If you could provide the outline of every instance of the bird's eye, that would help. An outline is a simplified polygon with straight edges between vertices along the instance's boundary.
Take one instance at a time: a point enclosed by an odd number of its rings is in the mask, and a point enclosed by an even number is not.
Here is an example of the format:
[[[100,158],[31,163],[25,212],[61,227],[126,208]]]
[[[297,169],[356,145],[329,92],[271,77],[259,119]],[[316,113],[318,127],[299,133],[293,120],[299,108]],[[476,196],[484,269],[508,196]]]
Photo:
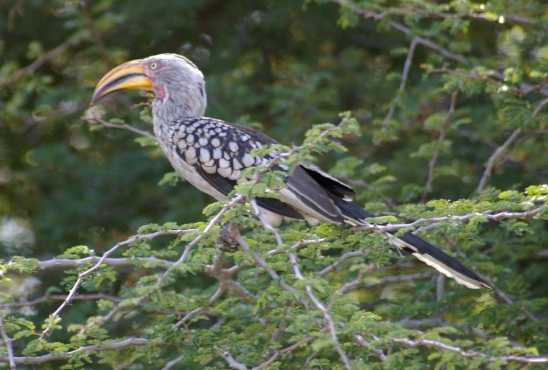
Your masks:
[[[151,70],[155,70],[158,66],[157,63],[151,63],[149,66],[149,67]]]

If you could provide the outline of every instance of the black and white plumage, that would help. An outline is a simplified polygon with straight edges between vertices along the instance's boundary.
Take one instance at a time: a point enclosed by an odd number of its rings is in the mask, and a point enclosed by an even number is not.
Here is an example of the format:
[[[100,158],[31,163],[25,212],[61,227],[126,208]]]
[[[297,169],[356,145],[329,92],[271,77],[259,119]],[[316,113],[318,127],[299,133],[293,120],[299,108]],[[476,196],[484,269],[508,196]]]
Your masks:
[[[173,54],[161,54],[144,59],[128,62],[115,68],[104,76],[96,87],[92,103],[111,92],[124,89],[141,89],[154,91],[153,110],[154,132],[164,153],[179,174],[198,189],[219,200],[225,200],[246,168],[259,165],[268,160],[251,154],[252,150],[276,142],[267,136],[254,130],[204,116],[207,103],[203,74],[193,63],[184,57]],[[279,199],[259,198],[255,200],[263,218],[273,225],[277,225],[285,218],[304,218],[310,222],[324,222],[354,225],[364,224],[366,218],[374,216],[353,201],[354,193],[352,188],[312,165],[302,164],[294,168],[285,178],[285,187],[279,190]],[[389,242],[463,285],[475,289],[490,286],[484,279],[436,247],[410,232],[400,237],[390,236]]]

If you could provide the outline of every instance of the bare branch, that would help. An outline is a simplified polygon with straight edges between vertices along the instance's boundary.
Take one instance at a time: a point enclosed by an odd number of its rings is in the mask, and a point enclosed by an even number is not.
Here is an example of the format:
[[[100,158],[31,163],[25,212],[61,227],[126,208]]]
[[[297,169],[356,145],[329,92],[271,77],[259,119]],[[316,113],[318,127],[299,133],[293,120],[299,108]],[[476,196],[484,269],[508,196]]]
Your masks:
[[[223,207],[208,223],[199,235],[195,237],[192,241],[187,244],[181,255],[178,260],[167,269],[164,274],[160,276],[156,285],[159,288],[163,282],[168,275],[175,269],[187,260],[193,247],[218,223],[219,223],[225,213],[236,205],[244,200],[243,196],[238,194],[234,197],[227,203]]]
[[[417,37],[412,39],[412,40],[408,49],[408,53],[405,61],[400,84],[398,91],[395,98],[392,101],[390,105],[389,110],[383,121],[383,127],[387,127],[392,119],[395,112],[396,108],[400,101],[402,95],[403,95],[407,82],[415,51],[417,45],[419,41]]]
[[[545,210],[547,206],[545,204],[541,206],[527,211],[516,212],[504,211],[496,213],[492,213],[492,211],[478,212],[473,212],[461,215],[455,215],[426,218],[420,218],[410,223],[402,224],[387,224],[383,225],[365,224],[367,225],[357,227],[357,229],[364,230],[373,230],[389,232],[390,231],[396,231],[403,228],[414,228],[423,225],[434,225],[446,222],[462,222],[467,221],[475,217],[483,217],[491,221],[499,221],[507,219],[516,219],[531,218]]]
[[[424,202],[428,194],[432,192],[432,184],[434,176],[434,169],[437,163],[440,151],[440,147],[445,139],[447,130],[453,118],[458,94],[456,91],[451,96],[450,104],[446,118],[440,129],[438,138],[437,143],[438,145],[433,154],[428,166],[428,171],[425,189],[422,196],[422,201]]]
[[[265,369],[269,366],[281,356],[285,354],[290,353],[296,350],[300,347],[303,346],[313,340],[315,338],[311,337],[306,337],[299,341],[293,344],[279,350],[277,350],[264,362],[252,368],[252,370],[260,370]]]
[[[427,279],[431,277],[433,273],[428,272],[424,273],[420,273],[403,275],[393,275],[385,276],[377,280],[370,283],[366,283],[361,280],[363,279],[356,279],[346,284],[338,290],[338,294],[345,294],[352,290],[360,288],[371,289],[379,286],[388,284],[392,283],[409,282],[419,280]]]
[[[173,230],[161,231],[145,234],[137,234],[132,236],[127,239],[116,244],[102,255],[93,266],[78,274],[78,277],[76,281],[73,285],[64,301],[59,306],[50,316],[52,318],[56,318],[69,303],[76,294],[81,284],[86,277],[98,269],[104,262],[107,258],[119,249],[126,246],[134,244],[138,242],[153,239],[163,235],[180,235],[190,232],[184,228],[179,230]],[[51,321],[42,332],[40,337],[43,338],[51,329]]]
[[[357,343],[361,346],[369,349],[382,361],[386,361],[386,355],[383,351],[382,349],[377,348],[374,346],[361,335],[357,334],[353,337],[355,337]]]
[[[506,140],[506,141],[493,152],[486,163],[486,166],[479,183],[476,189],[476,193],[479,193],[484,190],[490,178],[495,165],[500,161],[503,160],[506,153],[509,148],[522,132],[522,128],[519,128],[514,130],[510,136]]]
[[[175,262],[167,260],[150,256],[152,257],[119,257],[105,258],[102,262],[102,264],[114,267],[128,267],[133,266],[137,263],[151,266],[151,268],[161,267],[164,268],[168,268]],[[67,259],[61,258],[57,259],[55,258],[38,262],[38,269],[42,271],[50,269],[58,269],[84,266],[92,263],[97,263],[101,257],[95,256],[91,256],[78,259]]]
[[[351,251],[345,253],[339,257],[336,261],[329,265],[324,268],[317,273],[319,276],[323,276],[327,274],[332,271],[336,270],[336,268],[348,259],[350,258],[359,257],[363,257],[367,256],[367,252],[363,251]]]
[[[548,103],[548,98],[545,98],[539,103],[533,112],[532,117],[535,118],[542,110]]]
[[[30,75],[34,73],[40,68],[58,55],[66,50],[74,43],[74,39],[69,39],[60,44],[56,47],[46,52],[36,59],[30,64],[22,68],[17,70],[9,76],[10,77],[0,81],[0,89],[6,86],[14,83],[26,76]]]
[[[156,137],[151,133],[145,130],[139,129],[131,125],[127,124],[117,124],[109,122],[99,117],[93,116],[85,117],[83,119],[92,124],[99,124],[107,128],[112,128],[126,130],[141,136],[143,136],[153,140],[157,142]]]
[[[0,334],[5,345],[7,350],[8,358],[8,362],[11,370],[15,370],[16,368],[16,361],[14,355],[13,347],[12,344],[12,340],[7,334],[5,330],[4,325],[3,317],[0,315]]]
[[[169,370],[175,366],[184,359],[184,357],[183,355],[179,355],[179,356],[172,360],[167,363],[166,364],[161,370]]]
[[[329,310],[315,294],[311,286],[307,284],[305,288],[306,293],[317,309],[321,311],[328,326],[332,341],[346,369],[350,370],[353,368],[351,362],[346,353],[343,349],[338,338],[335,323]],[[304,276],[303,276],[299,266],[298,258],[294,252],[287,252],[290,261],[293,268],[294,273],[298,280],[304,280]]]
[[[239,370],[247,370],[247,366],[242,363],[237,361],[228,351],[218,349],[217,352],[227,363],[232,369]]]
[[[444,343],[440,341],[428,339],[393,338],[391,340],[409,347],[432,347],[441,350],[454,352],[463,357],[479,357],[491,362],[498,361],[502,361],[506,362],[511,361],[525,363],[548,363],[548,356],[521,356],[515,355],[493,356],[480,352],[472,350],[468,351],[460,347]]]
[[[314,244],[318,244],[323,242],[327,240],[327,238],[318,238],[316,239],[304,239],[299,241],[295,243],[290,247],[289,246],[289,250],[294,251],[298,250],[304,247]],[[284,248],[280,248],[278,247],[267,252],[265,256],[270,257],[277,254],[284,253],[285,253],[285,249]]]
[[[142,346],[148,344],[149,340],[145,338],[135,337],[130,337],[125,339],[106,342],[102,344],[86,346],[67,352],[56,352],[38,356],[30,356],[14,357],[15,364],[28,365],[38,365],[53,361],[66,360],[71,358],[76,355],[84,353],[95,353],[105,351],[126,349],[131,347]],[[1,356],[0,359],[0,363],[8,363],[10,358]]]
[[[315,294],[311,286],[307,284],[305,287],[305,292],[316,308],[321,311],[331,334],[331,339],[346,369],[352,370],[352,364],[346,353],[339,342],[334,321],[329,310]],[[264,220],[257,204],[253,200],[252,204],[256,215],[266,229],[272,232],[275,237],[278,247],[279,248],[283,248],[283,241],[281,236],[277,230]],[[300,269],[297,255],[289,249],[286,252],[292,266],[295,277],[299,280],[305,280]]]
[[[67,297],[66,295],[54,294],[45,294],[47,295],[28,301],[24,302],[20,302],[5,304],[0,305],[0,309],[11,309],[32,306],[34,306],[44,302],[55,300],[59,300],[64,301]],[[79,294],[74,296],[72,300],[77,300],[88,301],[93,300],[93,301],[102,299],[117,302],[123,300],[119,297],[112,296],[105,294],[99,293],[97,294]]]

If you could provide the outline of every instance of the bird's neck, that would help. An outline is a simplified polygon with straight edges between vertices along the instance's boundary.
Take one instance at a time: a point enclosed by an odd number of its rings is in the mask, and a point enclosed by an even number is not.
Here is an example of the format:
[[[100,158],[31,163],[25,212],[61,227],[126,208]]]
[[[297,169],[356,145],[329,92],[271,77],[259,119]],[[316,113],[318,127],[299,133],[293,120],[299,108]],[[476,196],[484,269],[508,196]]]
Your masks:
[[[152,106],[152,112],[155,119],[159,123],[163,123],[168,124],[171,122],[179,121],[182,119],[193,117],[199,117],[203,115],[203,109],[196,109],[195,106],[186,103],[174,102],[170,100],[163,101],[159,99],[154,99]]]

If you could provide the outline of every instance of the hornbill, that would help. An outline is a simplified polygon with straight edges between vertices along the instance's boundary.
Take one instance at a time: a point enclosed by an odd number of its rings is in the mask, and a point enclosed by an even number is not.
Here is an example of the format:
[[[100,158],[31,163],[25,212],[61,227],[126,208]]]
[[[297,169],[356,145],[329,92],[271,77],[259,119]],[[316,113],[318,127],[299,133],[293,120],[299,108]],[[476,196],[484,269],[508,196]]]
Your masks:
[[[126,62],[108,72],[98,83],[92,98],[92,105],[108,94],[120,90],[136,89],[151,91],[154,95],[152,106],[154,133],[165,155],[179,175],[203,192],[218,200],[225,200],[238,181],[244,169],[264,163],[268,159],[251,154],[253,149],[275,143],[273,139],[255,130],[204,116],[207,102],[204,77],[196,65],[184,56],[173,54],[160,54],[142,59]],[[263,219],[276,226],[285,218],[305,219],[310,222],[356,225],[364,224],[366,218],[373,216],[352,200],[355,192],[349,186],[311,165],[303,164],[294,167],[291,172],[286,171],[285,186],[279,190],[279,198],[259,198],[255,199]],[[410,232],[401,236],[389,238],[391,244],[410,254],[466,287],[476,289],[490,286],[485,280],[459,262],[428,242]]]

